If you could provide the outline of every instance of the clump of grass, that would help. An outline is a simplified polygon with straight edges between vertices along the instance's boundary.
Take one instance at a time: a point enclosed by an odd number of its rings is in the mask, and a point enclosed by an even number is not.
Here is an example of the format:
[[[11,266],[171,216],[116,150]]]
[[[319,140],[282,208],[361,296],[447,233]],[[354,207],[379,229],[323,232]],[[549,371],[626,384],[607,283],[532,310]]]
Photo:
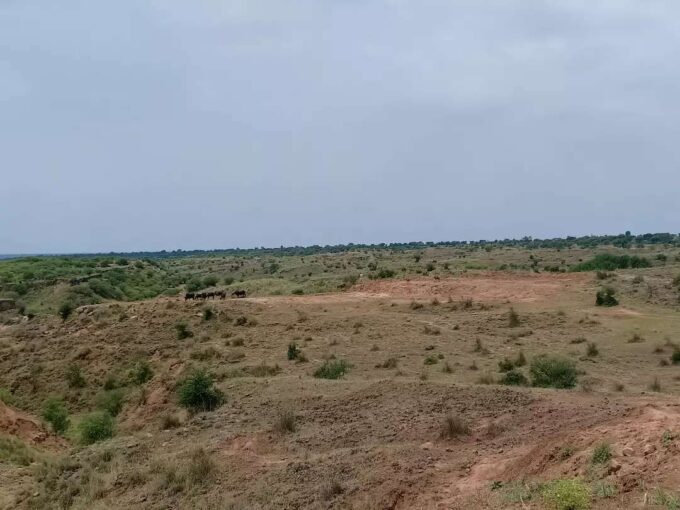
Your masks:
[[[476,353],[487,354],[489,353],[488,349],[485,348],[482,342],[478,337],[475,341],[475,347],[472,351]]]
[[[245,369],[248,374],[254,377],[265,377],[274,376],[278,374],[282,369],[276,364],[272,366],[268,365],[263,362],[263,363]]]
[[[321,491],[321,496],[323,500],[328,501],[343,493],[344,489],[342,485],[336,480],[330,480],[323,485]]]
[[[292,433],[296,431],[297,426],[295,413],[288,409],[279,412],[277,415],[274,427],[276,431],[282,434],[288,433]]]
[[[69,388],[82,388],[86,386],[86,382],[81,369],[77,364],[72,364],[67,367],[66,374],[66,378]]]
[[[677,365],[680,364],[680,351],[679,349],[675,349],[671,356],[671,362],[673,365]]]
[[[619,392],[620,392],[624,391],[625,387],[624,384],[620,383],[614,383],[613,387],[614,391]]]
[[[522,350],[520,350],[517,357],[514,362],[515,367],[521,367],[527,364],[526,358]]]
[[[438,363],[438,357],[434,355],[428,355],[424,360],[424,364],[427,365],[433,365]]]
[[[45,421],[49,423],[54,433],[59,434],[63,434],[68,428],[70,424],[70,421],[68,417],[68,412],[62,400],[54,398],[50,398],[44,403],[42,416]]]
[[[183,322],[180,322],[175,325],[175,327],[177,334],[177,338],[180,340],[186,339],[194,336],[193,332],[188,327],[187,323]]]
[[[471,431],[469,427],[461,417],[451,414],[447,414],[442,423],[440,431],[440,438],[445,439],[453,439],[462,435],[469,435]]]
[[[522,386],[526,386],[528,383],[526,376],[521,372],[517,370],[513,369],[504,374],[500,381],[503,385]]]
[[[454,371],[448,362],[444,362],[442,366],[442,372],[448,374],[452,373]]]
[[[586,352],[586,356],[590,357],[594,357],[598,355],[599,353],[596,343],[592,342],[589,342],[587,346]]]
[[[424,306],[423,304],[414,300],[410,302],[409,308],[412,310],[418,310],[423,308]]]
[[[473,360],[471,364],[468,368],[471,370],[475,371],[478,370],[478,367],[476,363],[476,360]]]
[[[172,414],[164,414],[161,419],[161,429],[164,430],[173,429],[179,427],[181,423],[179,419],[176,415]]]
[[[78,426],[79,437],[82,444],[87,445],[113,437],[115,430],[115,425],[113,417],[107,412],[97,412],[89,415],[82,419]]]
[[[649,389],[654,392],[661,392],[662,388],[659,380],[656,376],[650,385]]]
[[[139,385],[143,384],[149,381],[153,376],[153,371],[148,361],[144,360],[138,360],[134,365],[131,371],[130,376],[133,383]]]
[[[186,473],[186,482],[189,487],[206,484],[210,482],[214,476],[216,469],[215,464],[205,450],[201,448],[199,448],[193,452],[188,463]]]
[[[179,383],[178,388],[179,401],[180,405],[193,411],[210,411],[218,407],[224,401],[224,396],[222,392],[214,386],[214,382],[211,376],[204,370],[195,370]]]
[[[239,347],[244,345],[244,339],[240,337],[233,339],[230,343],[231,346]]]
[[[480,376],[477,381],[478,384],[482,384],[487,385],[496,384],[496,382],[494,378],[491,374],[487,373]]]
[[[442,334],[440,329],[435,327],[431,327],[427,325],[425,325],[423,329],[423,333],[430,335],[438,335]]]
[[[595,447],[590,461],[594,464],[607,464],[611,459],[613,455],[611,446],[607,443],[601,443]]]
[[[532,385],[539,387],[550,387],[562,389],[575,387],[577,380],[577,372],[574,363],[569,359],[550,356],[539,356],[532,361],[530,367],[530,372],[532,379]]]
[[[644,338],[640,334],[636,332],[629,338],[628,343],[641,343],[645,341]]]
[[[28,466],[37,459],[36,453],[20,440],[10,437],[4,437],[0,436],[0,459],[3,461],[22,466]]]
[[[58,314],[64,322],[65,321],[66,321],[72,313],[74,309],[74,307],[72,303],[68,302],[64,302],[59,306],[58,310]]]
[[[519,316],[516,311],[512,308],[511,308],[508,314],[508,326],[512,328],[517,327],[520,325],[520,320]]]
[[[10,391],[8,389],[4,388],[0,388],[0,401],[8,405],[13,405],[15,401],[14,397]]]
[[[543,488],[541,492],[543,498],[549,507],[559,510],[586,510],[590,508],[592,499],[590,488],[585,484],[579,480],[573,479],[565,479],[563,480],[557,480],[547,483]]]
[[[346,360],[328,360],[314,372],[313,377],[327,379],[338,379],[344,376],[349,370],[351,366]]]
[[[588,340],[584,337],[580,336],[570,341],[571,344],[579,344],[584,343]]]
[[[383,362],[376,365],[376,368],[389,369],[393,369],[397,368],[398,362],[397,358],[393,357],[390,357]]]

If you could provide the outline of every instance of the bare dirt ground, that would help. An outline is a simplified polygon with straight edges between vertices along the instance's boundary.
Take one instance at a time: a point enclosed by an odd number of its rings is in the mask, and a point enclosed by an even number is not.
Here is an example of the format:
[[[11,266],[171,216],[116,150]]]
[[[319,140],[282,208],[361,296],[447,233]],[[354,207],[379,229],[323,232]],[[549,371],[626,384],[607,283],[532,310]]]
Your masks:
[[[532,487],[549,480],[579,478],[592,489],[591,508],[663,508],[659,494],[673,496],[680,479],[680,403],[680,371],[669,361],[680,326],[676,310],[622,294],[620,307],[604,310],[593,305],[596,284],[591,274],[480,274],[458,278],[366,281],[346,293],[309,296],[281,296],[199,303],[170,298],[82,307],[65,323],[53,317],[30,321],[0,330],[0,386],[10,387],[20,409],[0,405],[0,435],[22,440],[50,460],[51,469],[0,462],[0,508],[300,508],[385,509],[552,508]],[[120,376],[138,359],[149,360],[155,376],[142,387],[128,387],[115,438],[87,447],[48,434],[38,418],[43,400],[54,393],[65,397],[74,422],[92,409],[106,377]],[[521,352],[530,360],[541,354],[560,354],[577,362],[580,385],[572,391],[499,386],[498,362]],[[215,411],[191,415],[177,405],[176,382],[197,365],[211,371],[227,401]],[[312,377],[316,367],[329,360],[347,360],[353,367],[342,379],[328,380]],[[200,446],[214,467],[191,485],[182,476]],[[470,431],[452,439],[440,436],[446,415],[458,417]],[[80,365],[87,383],[84,388],[69,388],[63,373],[72,364]],[[604,442],[612,446],[613,458],[603,466],[592,463],[593,449]],[[275,426],[283,410],[295,415],[295,431],[283,433]],[[285,354],[291,341],[299,346],[307,361],[289,361]],[[183,320],[194,336],[178,340],[175,324]],[[279,367],[266,377],[253,376],[253,367]],[[508,325],[510,306],[519,314],[520,325]],[[213,320],[201,318],[205,305],[215,310]],[[597,355],[586,355],[588,341],[597,344]],[[168,425],[167,416],[177,417],[178,425]],[[649,391],[655,378],[661,391]]]

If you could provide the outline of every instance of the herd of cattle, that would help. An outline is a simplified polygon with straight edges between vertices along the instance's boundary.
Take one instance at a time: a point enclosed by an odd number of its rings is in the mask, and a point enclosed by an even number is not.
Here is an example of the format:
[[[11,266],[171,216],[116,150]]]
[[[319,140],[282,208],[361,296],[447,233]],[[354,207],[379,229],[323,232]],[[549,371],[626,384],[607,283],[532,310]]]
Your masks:
[[[226,291],[214,291],[210,292],[190,292],[186,293],[184,299],[187,300],[196,300],[219,299],[225,299],[227,295]],[[241,298],[246,298],[246,290],[236,290],[230,294],[232,297]]]

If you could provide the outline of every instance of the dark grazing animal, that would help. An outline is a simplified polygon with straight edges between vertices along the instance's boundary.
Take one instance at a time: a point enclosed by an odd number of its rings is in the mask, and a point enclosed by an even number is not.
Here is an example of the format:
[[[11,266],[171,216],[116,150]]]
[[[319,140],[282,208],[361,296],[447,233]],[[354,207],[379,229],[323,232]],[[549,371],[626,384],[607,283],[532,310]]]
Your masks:
[[[195,293],[191,292],[185,294],[185,301],[191,299],[191,300],[195,299]]]
[[[232,297],[241,298],[245,298],[246,296],[246,291],[241,289],[239,289],[232,292]]]

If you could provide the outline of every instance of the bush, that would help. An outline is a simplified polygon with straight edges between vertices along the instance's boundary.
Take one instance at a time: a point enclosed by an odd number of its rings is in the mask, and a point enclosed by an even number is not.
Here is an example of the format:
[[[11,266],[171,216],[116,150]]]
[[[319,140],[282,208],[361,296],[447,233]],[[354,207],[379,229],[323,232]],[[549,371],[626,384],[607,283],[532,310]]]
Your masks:
[[[571,271],[592,271],[597,270],[612,271],[617,269],[638,268],[646,268],[651,267],[650,261],[644,257],[624,255],[619,256],[611,254],[599,254],[590,260],[576,265],[571,268]]]
[[[519,316],[516,311],[512,308],[511,308],[509,312],[508,319],[508,323],[509,327],[516,327],[520,325],[520,321]]]
[[[215,314],[214,310],[210,307],[205,307],[202,312],[202,316],[205,321],[208,321],[214,318]]]
[[[530,367],[530,372],[532,379],[532,385],[539,387],[570,388],[574,387],[577,381],[577,375],[575,366],[573,362],[567,359],[547,356],[539,356],[532,361]]]
[[[440,437],[443,439],[452,439],[461,435],[470,435],[470,428],[461,418],[452,414],[448,414],[445,418],[441,426]]]
[[[511,371],[514,367],[514,363],[510,360],[506,358],[505,359],[498,362],[499,370],[501,372],[506,372]]]
[[[521,349],[514,363],[515,367],[520,367],[526,365],[526,358],[522,350]]]
[[[296,417],[294,413],[290,410],[282,410],[277,416],[275,427],[276,431],[282,434],[295,432],[296,428]]]
[[[224,397],[221,391],[215,387],[212,377],[205,370],[195,370],[191,374],[181,381],[178,388],[179,402],[183,407],[196,411],[210,411],[218,407],[223,401]]]
[[[288,347],[287,354],[287,359],[290,360],[295,360],[298,358],[301,351],[295,343],[290,343]]]
[[[591,494],[589,487],[578,480],[556,480],[545,485],[542,491],[542,495],[548,506],[558,510],[586,510],[590,508]]]
[[[218,282],[218,278],[214,276],[208,276],[203,279],[203,287],[211,287],[215,286]]]
[[[86,386],[86,382],[83,375],[80,367],[76,364],[72,364],[67,367],[66,374],[66,378],[69,388],[81,388]]]
[[[591,460],[592,464],[606,464],[610,461],[612,457],[612,453],[611,446],[606,443],[601,443],[594,449]]]
[[[199,290],[203,288],[203,283],[200,279],[196,278],[192,278],[187,282],[186,287],[187,292],[194,292]]]
[[[671,363],[675,365],[680,364],[680,350],[676,349],[675,349],[671,356]]]
[[[344,360],[334,360],[332,361],[327,361],[313,373],[314,377],[328,379],[337,379],[345,375],[352,366]]]
[[[141,360],[136,362],[131,372],[131,378],[134,384],[140,385],[145,383],[150,380],[153,376],[153,371],[149,363],[145,360]]]
[[[74,309],[74,306],[69,302],[64,302],[59,306],[58,310],[58,314],[62,319],[65,322],[72,313]]]
[[[376,365],[376,368],[390,369],[394,369],[397,368],[398,362],[397,358],[393,357],[390,357],[383,362]]]
[[[293,290],[292,290],[291,294],[294,295],[302,295],[304,294],[304,290],[301,288],[297,288]]]
[[[520,386],[525,386],[528,384],[528,380],[522,372],[512,369],[504,374],[504,376],[500,379],[501,384],[507,385]]]
[[[113,390],[103,392],[97,395],[96,400],[97,407],[101,410],[107,412],[113,416],[117,416],[122,409],[124,401],[124,393],[122,389],[115,389]]]
[[[596,343],[592,342],[589,342],[587,346],[586,352],[586,356],[591,357],[597,356],[599,353]]]
[[[618,300],[614,297],[615,291],[612,287],[605,287],[597,292],[596,297],[596,306],[615,306],[619,304]]]
[[[78,427],[80,439],[82,443],[87,445],[113,437],[115,430],[114,418],[107,412],[97,412],[86,416],[80,423]]]
[[[44,403],[42,416],[44,420],[50,424],[54,433],[61,434],[66,431],[70,424],[68,416],[68,412],[62,400],[51,398]]]
[[[189,328],[187,324],[183,322],[179,322],[181,323],[176,324],[175,329],[176,327],[177,335],[178,339],[181,340],[188,338],[193,337],[193,333]]]

